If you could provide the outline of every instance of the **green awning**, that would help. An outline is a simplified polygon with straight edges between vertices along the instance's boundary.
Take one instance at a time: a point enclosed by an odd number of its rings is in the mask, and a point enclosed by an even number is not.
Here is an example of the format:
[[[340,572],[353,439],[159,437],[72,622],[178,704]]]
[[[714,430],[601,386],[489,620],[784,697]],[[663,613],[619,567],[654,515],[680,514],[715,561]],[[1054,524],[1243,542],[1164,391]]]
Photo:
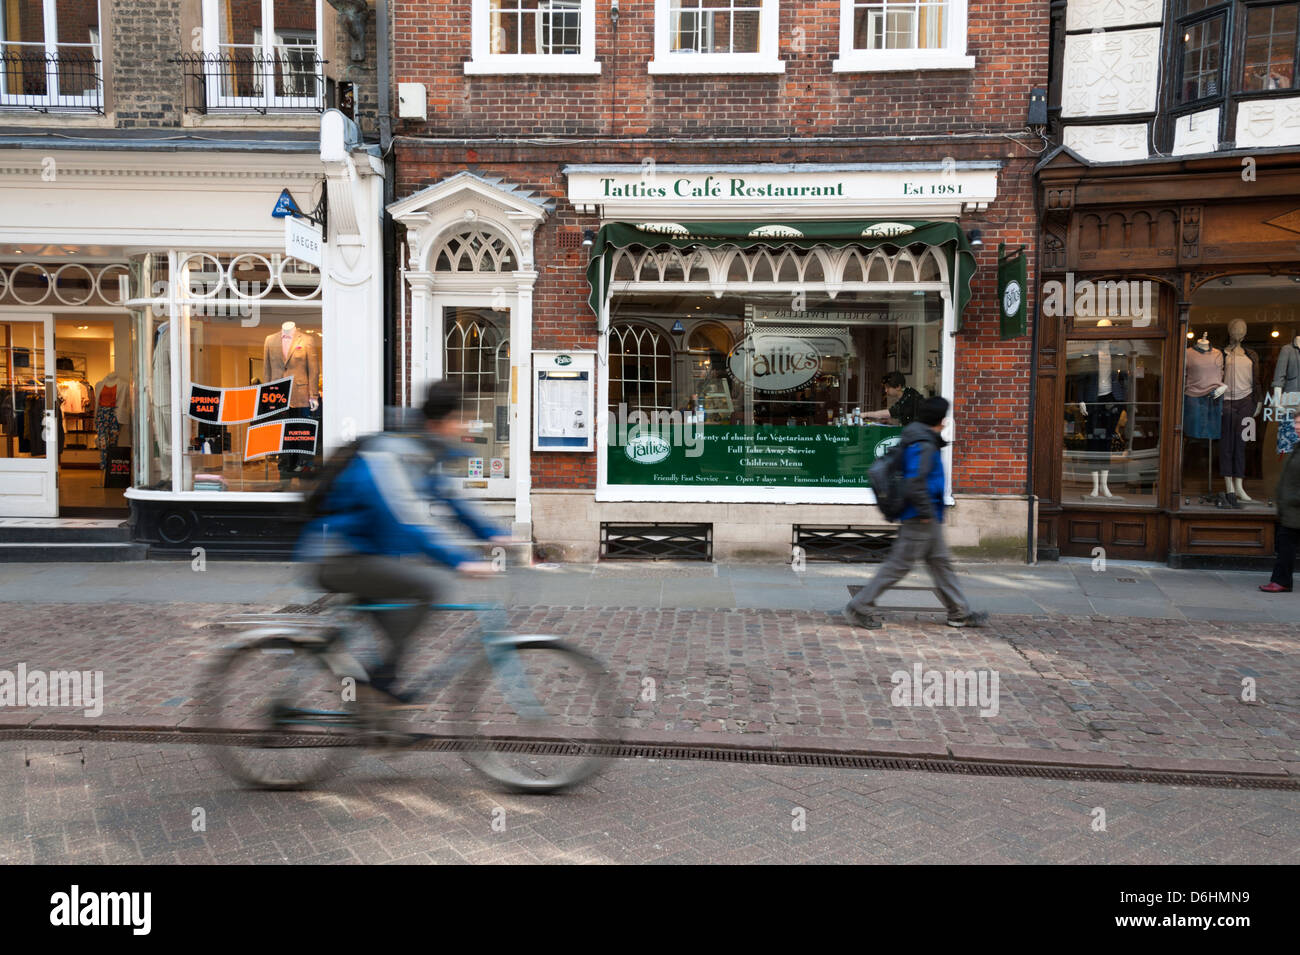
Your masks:
[[[610,223],[601,228],[594,243],[586,273],[591,289],[589,304],[595,314],[600,315],[600,295],[612,282],[613,249],[633,246],[686,248],[698,246],[713,247],[728,245],[750,248],[757,246],[790,247],[806,250],[819,246],[902,249],[918,243],[941,249],[947,259],[950,276],[957,276],[956,329],[960,329],[963,312],[972,295],[970,286],[977,264],[964,231],[956,223],[929,220],[883,219],[873,220],[772,222],[768,221]]]

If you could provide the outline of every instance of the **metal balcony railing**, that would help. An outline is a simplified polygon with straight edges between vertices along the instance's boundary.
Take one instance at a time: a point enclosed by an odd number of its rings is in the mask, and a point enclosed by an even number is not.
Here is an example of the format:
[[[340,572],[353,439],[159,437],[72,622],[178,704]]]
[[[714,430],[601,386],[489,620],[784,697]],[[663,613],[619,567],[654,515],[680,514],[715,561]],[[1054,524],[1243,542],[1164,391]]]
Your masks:
[[[30,110],[40,112],[86,112],[103,113],[103,95],[101,61],[89,50],[50,51],[17,49],[18,44],[0,44],[0,110]]]
[[[322,112],[326,106],[325,60],[317,56],[313,48],[289,45],[275,45],[270,55],[261,51],[190,54],[179,54],[170,60],[181,66],[184,78],[184,107],[187,112],[220,113]]]

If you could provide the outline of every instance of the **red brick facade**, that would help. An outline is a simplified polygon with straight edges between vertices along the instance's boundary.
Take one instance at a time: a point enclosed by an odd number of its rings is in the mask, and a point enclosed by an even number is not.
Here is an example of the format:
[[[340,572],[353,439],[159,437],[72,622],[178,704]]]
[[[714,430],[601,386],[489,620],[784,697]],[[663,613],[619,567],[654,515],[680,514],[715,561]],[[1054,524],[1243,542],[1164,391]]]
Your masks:
[[[1031,88],[1047,85],[1048,5],[1024,0],[970,3],[967,52],[977,58],[975,70],[835,74],[840,4],[832,1],[780,3],[780,53],[784,75],[711,76],[648,75],[647,64],[653,57],[653,0],[623,0],[616,38],[605,0],[596,5],[596,58],[603,64],[600,76],[466,76],[463,67],[471,50],[470,3],[399,0],[395,5],[395,81],[427,85],[429,122],[398,121],[396,195],[400,199],[467,168],[553,200],[555,210],[535,235],[534,348],[597,348],[595,319],[588,307],[581,231],[600,225],[595,215],[579,215],[569,202],[562,168],[569,163],[641,163],[647,156],[660,164],[932,162],[999,159],[998,198],[985,212],[962,217],[961,226],[984,231],[971,302],[956,344],[954,489],[957,493],[1019,495],[1025,492],[1030,339],[999,340],[996,253],[998,242],[1027,246],[1034,288],[1035,225],[1032,172],[1040,142],[1024,130]],[[533,487],[596,487],[596,462],[593,455],[534,453]]]

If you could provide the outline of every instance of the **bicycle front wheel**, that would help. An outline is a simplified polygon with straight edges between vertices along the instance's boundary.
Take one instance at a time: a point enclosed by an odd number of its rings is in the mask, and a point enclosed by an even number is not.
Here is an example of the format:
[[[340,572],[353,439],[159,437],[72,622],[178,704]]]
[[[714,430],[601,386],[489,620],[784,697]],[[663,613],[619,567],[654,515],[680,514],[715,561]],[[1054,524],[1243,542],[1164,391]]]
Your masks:
[[[250,787],[266,789],[295,789],[311,785],[339,771],[355,755],[359,726],[354,686],[349,686],[330,670],[317,645],[282,635],[260,637],[222,653],[212,668],[209,683],[210,715],[222,737],[214,753],[228,773]]]
[[[465,683],[474,735],[463,756],[480,772],[509,789],[521,792],[554,792],[577,785],[602,770],[616,741],[614,684],[604,665],[597,659],[552,637],[507,637],[489,645],[487,657],[467,678]]]

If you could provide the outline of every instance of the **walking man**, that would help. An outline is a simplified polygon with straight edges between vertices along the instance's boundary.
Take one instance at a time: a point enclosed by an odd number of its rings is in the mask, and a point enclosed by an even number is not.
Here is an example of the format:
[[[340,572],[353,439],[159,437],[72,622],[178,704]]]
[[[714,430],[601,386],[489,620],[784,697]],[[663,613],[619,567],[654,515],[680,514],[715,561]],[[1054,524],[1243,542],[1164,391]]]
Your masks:
[[[1300,443],[1287,454],[1275,493],[1278,522],[1275,535],[1277,556],[1270,583],[1258,586],[1265,593],[1290,593],[1293,588],[1293,574],[1297,550],[1297,544],[1300,540]],[[1300,428],[1300,408],[1293,412],[1295,425]]]
[[[902,494],[905,506],[900,516],[901,525],[895,544],[872,580],[856,594],[843,611],[844,618],[852,625],[869,629],[881,628],[882,621],[870,611],[881,594],[904,578],[918,559],[926,562],[938,593],[947,610],[947,624],[954,627],[978,627],[987,624],[988,613],[972,611],[957,583],[950,553],[943,537],[945,475],[940,449],[947,443],[940,437],[950,405],[943,397],[929,397],[920,402],[915,421],[907,425],[902,432]]]

